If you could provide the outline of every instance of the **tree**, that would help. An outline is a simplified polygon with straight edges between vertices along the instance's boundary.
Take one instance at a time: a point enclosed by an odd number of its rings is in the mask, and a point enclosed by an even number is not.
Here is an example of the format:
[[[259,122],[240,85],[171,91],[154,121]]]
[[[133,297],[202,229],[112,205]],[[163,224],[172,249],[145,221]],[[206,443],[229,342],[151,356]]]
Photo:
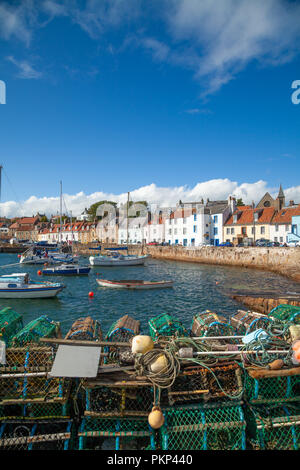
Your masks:
[[[105,204],[110,204],[114,206],[116,209],[117,204],[116,202],[105,200],[101,201],[100,201],[91,205],[87,211],[89,215],[89,219],[91,220],[95,220],[96,218],[99,220],[103,219],[101,218],[103,217],[97,217],[97,210],[100,205]],[[104,216],[106,215],[104,212]]]
[[[238,198],[240,199],[237,199],[236,204],[238,206],[244,206],[245,205],[242,200],[242,198]]]

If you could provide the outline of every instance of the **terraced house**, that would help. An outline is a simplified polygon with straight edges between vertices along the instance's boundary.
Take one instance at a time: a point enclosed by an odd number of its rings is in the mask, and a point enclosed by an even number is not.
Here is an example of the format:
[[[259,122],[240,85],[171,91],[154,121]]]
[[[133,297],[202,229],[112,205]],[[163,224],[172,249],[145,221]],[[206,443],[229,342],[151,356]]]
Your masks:
[[[293,227],[297,223],[293,223],[293,218],[300,215],[300,204],[298,205],[293,204],[293,201],[290,201],[290,205],[288,207],[284,207],[279,211],[275,215],[272,221],[270,228],[270,240],[281,243],[286,243],[290,241],[290,234],[292,233]]]
[[[275,207],[265,207],[253,208],[250,206],[238,206],[236,210],[232,214],[224,225],[223,230],[223,236],[225,241],[233,243],[235,245],[242,244],[253,244],[257,240],[263,238],[270,240],[270,231],[271,223],[276,212]]]

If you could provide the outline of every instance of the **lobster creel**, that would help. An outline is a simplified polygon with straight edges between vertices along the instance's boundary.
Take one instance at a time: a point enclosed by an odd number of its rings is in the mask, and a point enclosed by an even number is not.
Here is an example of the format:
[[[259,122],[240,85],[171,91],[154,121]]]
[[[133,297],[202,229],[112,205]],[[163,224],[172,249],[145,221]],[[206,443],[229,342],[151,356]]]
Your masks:
[[[82,317],[76,320],[72,325],[65,337],[65,339],[74,340],[102,340],[102,333],[100,324],[97,320],[93,320],[89,315],[88,317]]]

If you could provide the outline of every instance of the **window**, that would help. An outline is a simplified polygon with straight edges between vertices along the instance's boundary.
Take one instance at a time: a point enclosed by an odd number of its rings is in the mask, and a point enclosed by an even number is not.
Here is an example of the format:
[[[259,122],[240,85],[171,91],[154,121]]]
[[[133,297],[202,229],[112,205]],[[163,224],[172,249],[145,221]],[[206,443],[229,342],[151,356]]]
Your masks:
[[[218,233],[218,228],[216,227],[214,227],[214,235],[217,235]]]
[[[169,233],[171,236],[172,232],[172,229],[169,229]]]
[[[283,237],[280,237],[280,241],[282,244],[283,240]]]
[[[253,234],[254,236],[255,230],[253,226],[251,229],[251,234]]]
[[[278,242],[278,237],[274,237],[274,241],[277,242]]]
[[[218,221],[218,217],[216,214],[213,218],[214,223],[217,223]]]
[[[275,231],[277,232],[279,229],[279,227],[277,223],[275,226]]]
[[[177,233],[177,229],[174,229],[174,235],[178,234]]]
[[[246,227],[242,227],[242,234],[245,235],[247,234],[247,228]]]
[[[177,225],[177,219],[174,219],[174,225]]]
[[[197,221],[197,216],[198,215],[194,214],[194,221]]]
[[[230,234],[230,228],[227,228],[226,230],[226,234]]]
[[[260,229],[260,233],[263,234],[265,234],[265,228],[263,225]]]
[[[183,224],[186,224],[186,218],[183,218]]]
[[[195,224],[193,227],[193,232],[196,233],[197,231],[197,227]]]
[[[183,228],[183,234],[186,234],[187,230],[186,228]]]
[[[289,224],[286,224],[285,229],[285,231],[289,231]]]
[[[234,234],[234,228],[231,228],[231,234]]]

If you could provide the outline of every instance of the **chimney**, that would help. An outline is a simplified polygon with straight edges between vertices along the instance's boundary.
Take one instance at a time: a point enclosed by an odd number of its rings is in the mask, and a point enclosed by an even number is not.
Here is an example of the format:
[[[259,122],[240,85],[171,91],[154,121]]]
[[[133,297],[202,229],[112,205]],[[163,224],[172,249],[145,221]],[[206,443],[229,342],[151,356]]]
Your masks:
[[[234,213],[236,209],[236,198],[232,196],[229,196],[228,200],[228,204],[230,207],[231,214],[232,213]]]

